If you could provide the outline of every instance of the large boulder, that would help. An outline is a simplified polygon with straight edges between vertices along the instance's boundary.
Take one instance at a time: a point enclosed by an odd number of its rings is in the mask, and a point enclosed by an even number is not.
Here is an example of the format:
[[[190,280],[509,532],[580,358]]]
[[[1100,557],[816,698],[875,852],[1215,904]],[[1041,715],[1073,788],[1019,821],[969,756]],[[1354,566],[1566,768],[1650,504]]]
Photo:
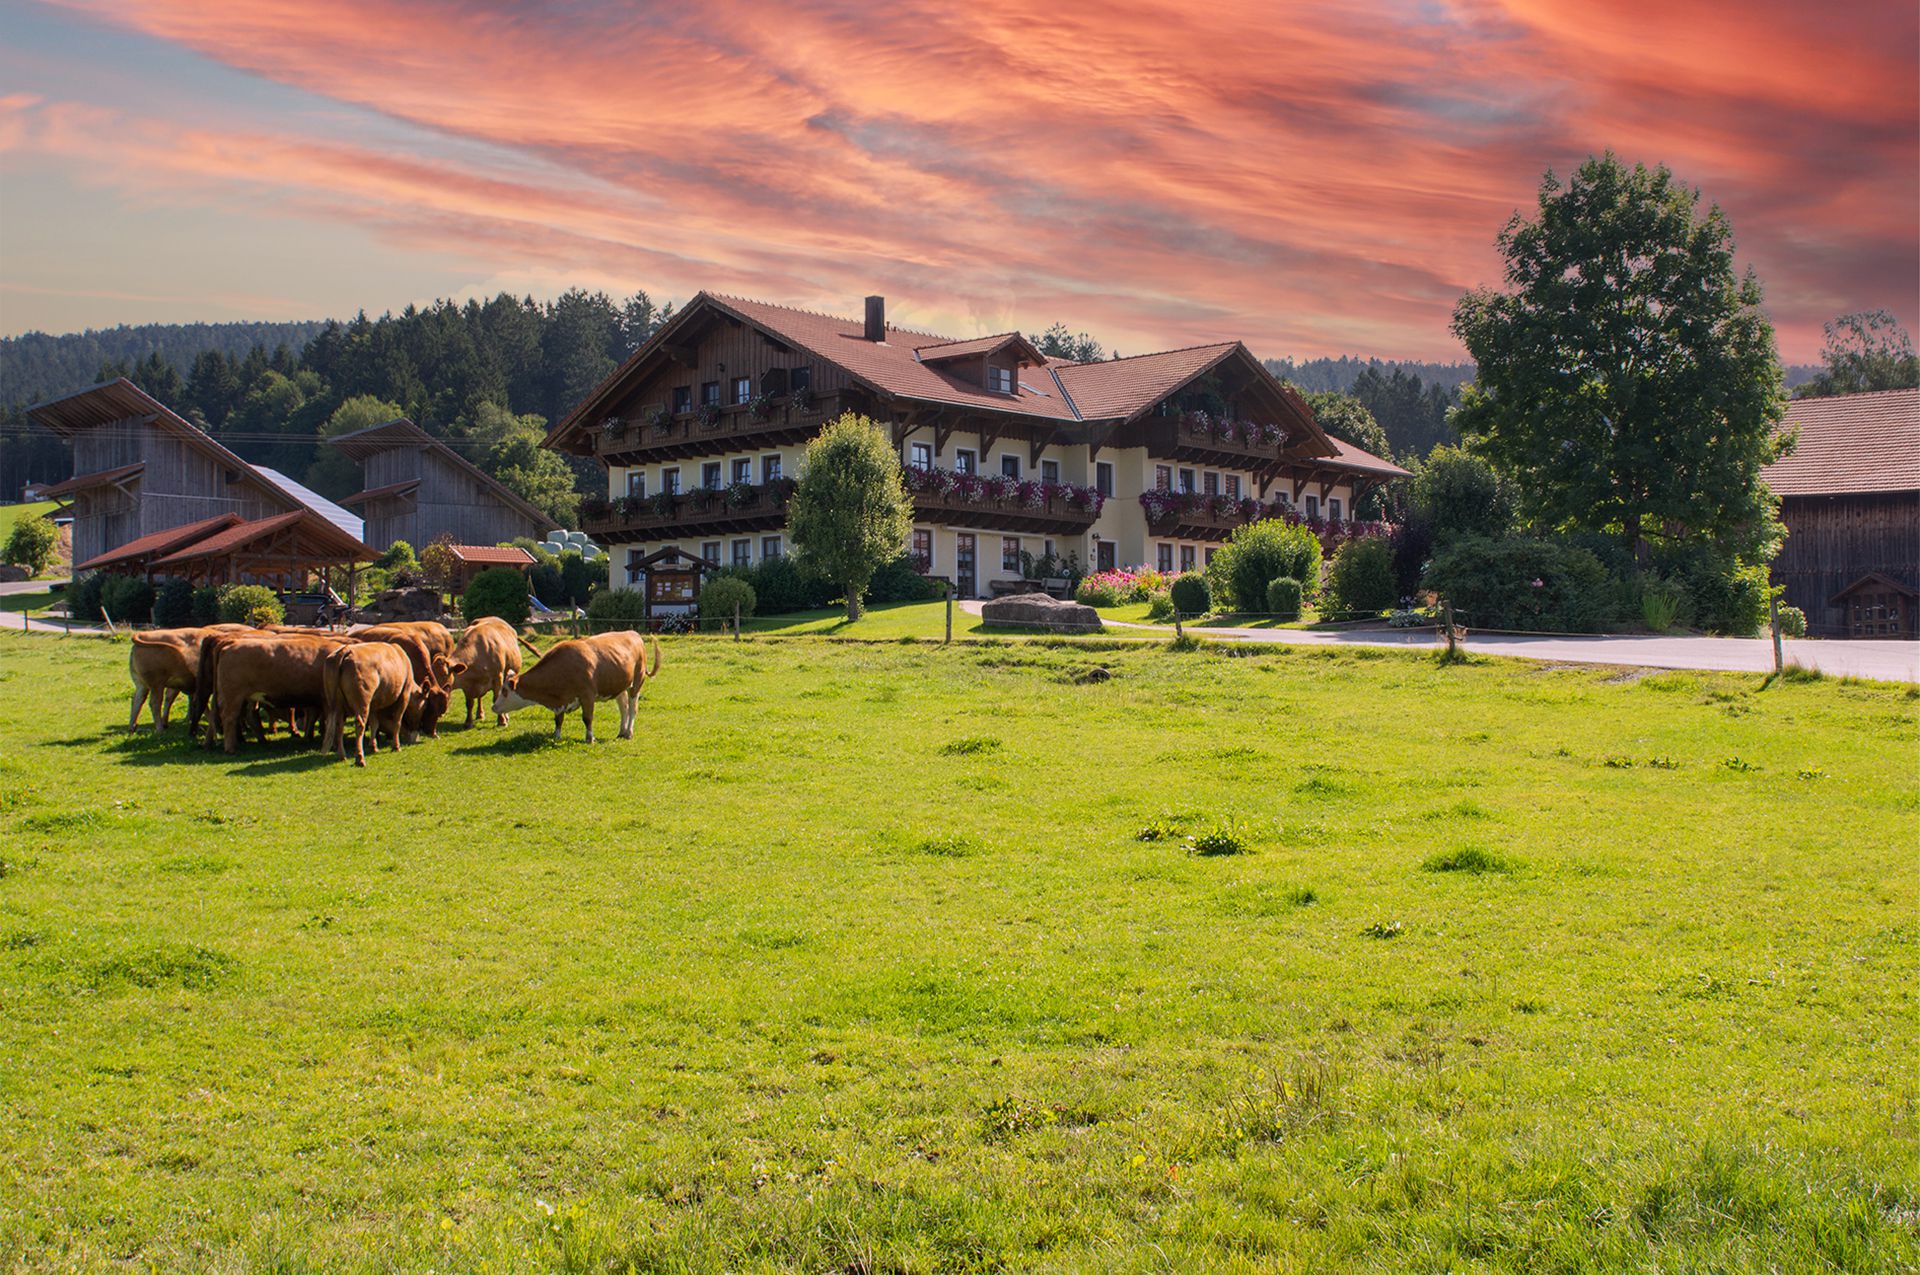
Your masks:
[[[32,578],[31,573],[23,566],[11,564],[0,564],[0,583],[7,583],[26,582]]]
[[[982,617],[989,624],[1041,627],[1052,631],[1101,632],[1102,625],[1098,612],[1092,607],[1079,603],[1057,599],[1043,593],[1027,593],[998,598],[984,603],[981,610]]]
[[[378,594],[366,610],[373,622],[440,620],[444,610],[441,594],[436,589],[420,587],[385,590]]]

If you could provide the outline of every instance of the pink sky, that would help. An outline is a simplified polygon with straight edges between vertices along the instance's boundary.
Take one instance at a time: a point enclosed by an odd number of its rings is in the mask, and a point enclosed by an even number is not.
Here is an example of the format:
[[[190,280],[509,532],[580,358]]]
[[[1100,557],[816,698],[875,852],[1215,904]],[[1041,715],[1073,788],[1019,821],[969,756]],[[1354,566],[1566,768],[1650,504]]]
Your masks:
[[[1259,4],[768,3],[734,0],[664,6],[343,0],[66,0],[18,7],[0,36],[0,332],[185,319],[318,317],[501,289],[550,295],[571,284],[675,299],[702,287],[852,314],[866,292],[885,293],[898,320],[959,335],[1063,319],[1128,352],[1240,336],[1262,355],[1460,356],[1446,323],[1462,289],[1499,279],[1492,239],[1513,211],[1531,206],[1541,175],[1609,147],[1628,160],[1666,163],[1729,213],[1743,260],[1761,275],[1787,360],[1816,358],[1822,322],[1844,311],[1885,306],[1912,328],[1920,282],[1920,26],[1912,2],[1832,9],[1781,0],[1728,4],[1618,0]]]

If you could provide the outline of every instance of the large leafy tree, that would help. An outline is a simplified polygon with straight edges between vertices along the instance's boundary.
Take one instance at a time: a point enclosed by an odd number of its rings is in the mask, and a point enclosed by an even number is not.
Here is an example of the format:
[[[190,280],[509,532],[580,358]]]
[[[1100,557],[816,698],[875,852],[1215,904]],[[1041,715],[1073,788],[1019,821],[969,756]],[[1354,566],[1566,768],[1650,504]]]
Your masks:
[[[876,570],[900,554],[912,527],[912,502],[904,486],[899,454],[882,428],[867,418],[849,412],[829,424],[807,447],[803,471],[789,504],[789,531],[798,555],[820,575],[844,589],[847,619],[858,619],[862,612],[861,597]]]
[[[359,464],[329,443],[330,439],[391,421],[404,414],[398,404],[372,395],[356,395],[339,404],[320,427],[318,439],[312,447],[312,460],[306,471],[306,484],[331,499],[341,498],[359,489],[362,476]]]
[[[1920,387],[1920,359],[1909,336],[1889,311],[1883,310],[1847,314],[1825,325],[1824,368],[1816,377],[1796,390],[1796,397],[1814,397],[1894,389]]]
[[[1472,291],[1457,305],[1452,326],[1477,364],[1477,379],[1452,420],[1477,451],[1512,476],[1521,512],[1543,528],[1615,533],[1640,554],[1654,544],[1707,543],[1749,559],[1767,556],[1779,538],[1774,501],[1759,475],[1779,453],[1776,429],[1785,399],[1771,326],[1760,310],[1761,288],[1752,272],[1736,273],[1730,225],[1716,205],[1700,211],[1698,194],[1675,181],[1667,168],[1626,167],[1610,153],[1583,163],[1565,187],[1549,172],[1541,186],[1537,216],[1514,215],[1497,240],[1505,261],[1506,291]]]

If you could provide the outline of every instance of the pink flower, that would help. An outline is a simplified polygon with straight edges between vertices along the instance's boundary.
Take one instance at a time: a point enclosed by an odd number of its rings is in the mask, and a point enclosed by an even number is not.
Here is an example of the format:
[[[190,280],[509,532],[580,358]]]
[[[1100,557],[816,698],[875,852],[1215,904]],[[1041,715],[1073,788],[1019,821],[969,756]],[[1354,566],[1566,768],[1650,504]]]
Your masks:
[[[1544,587],[1544,581],[1540,578],[1535,578],[1531,583],[1531,587],[1537,589]]]

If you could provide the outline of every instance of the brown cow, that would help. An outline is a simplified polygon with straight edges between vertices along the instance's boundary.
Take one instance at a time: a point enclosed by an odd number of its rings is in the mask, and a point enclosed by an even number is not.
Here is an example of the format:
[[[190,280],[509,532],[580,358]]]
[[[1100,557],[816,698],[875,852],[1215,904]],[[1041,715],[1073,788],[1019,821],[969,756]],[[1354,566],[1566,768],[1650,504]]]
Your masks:
[[[554,712],[554,739],[559,740],[566,711],[578,704],[588,742],[595,742],[592,713],[596,699],[616,699],[621,712],[620,739],[632,738],[639,694],[647,678],[657,675],[661,658],[659,642],[630,631],[617,631],[579,639],[567,639],[552,646],[533,667],[507,681],[506,694],[495,698],[495,712],[505,715],[524,707],[542,706]],[[653,647],[652,667],[647,669],[646,648],[650,639]]]
[[[369,734],[373,735],[373,751],[378,752],[377,732],[382,725],[381,714],[396,753],[401,748],[405,717],[426,694],[415,678],[412,658],[397,642],[371,641],[342,646],[326,654],[323,673],[327,705],[326,737],[336,749],[341,760],[345,760],[344,725],[346,715],[352,714],[356,725],[356,766],[363,766]]]
[[[487,695],[493,694],[497,724],[504,726],[507,720],[505,714],[498,711],[498,701],[508,686],[508,677],[517,677],[522,669],[520,646],[524,643],[538,656],[538,652],[505,621],[494,617],[481,617],[466,628],[452,657],[453,662],[464,665],[452,684],[465,695],[466,727],[472,727]]]
[[[210,738],[216,723],[226,752],[236,753],[245,717],[251,707],[264,702],[278,709],[305,709],[315,721],[325,706],[325,656],[349,642],[339,637],[277,634],[215,638],[212,652],[214,685],[211,708]],[[266,736],[255,721],[255,733],[263,744]]]
[[[415,679],[424,688],[425,696],[418,708],[408,711],[406,726],[411,731],[437,739],[437,727],[449,704],[455,676],[464,668],[464,664],[457,667],[450,657],[452,653],[451,637],[442,626],[431,622],[409,622],[377,625],[357,630],[349,635],[352,640],[389,642],[406,651],[413,665]]]
[[[210,633],[248,631],[247,626],[222,624],[204,627],[154,630],[132,633],[129,655],[129,672],[134,688],[128,728],[130,732],[136,729],[142,707],[150,702],[154,733],[165,730],[174,702],[181,691],[192,693],[195,687],[202,638]]]
[[[430,654],[451,659],[456,646],[453,636],[445,626],[435,621],[393,621],[370,626],[370,629],[393,633],[408,633],[419,639]],[[369,629],[355,630],[355,636],[365,635]]]

